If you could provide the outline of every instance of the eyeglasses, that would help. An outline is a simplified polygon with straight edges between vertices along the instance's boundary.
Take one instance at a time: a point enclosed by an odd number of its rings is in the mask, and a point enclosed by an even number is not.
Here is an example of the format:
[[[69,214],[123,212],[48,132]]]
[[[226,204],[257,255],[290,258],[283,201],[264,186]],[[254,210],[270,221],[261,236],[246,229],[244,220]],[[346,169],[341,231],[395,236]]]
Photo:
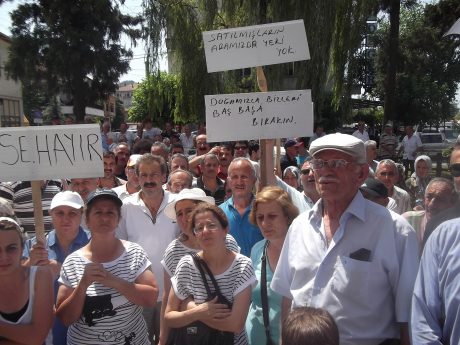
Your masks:
[[[313,170],[318,170],[323,168],[326,166],[331,169],[341,169],[353,162],[349,162],[343,159],[324,160],[320,159],[314,159],[310,161],[310,164]]]
[[[302,169],[301,172],[302,175],[308,175],[310,173],[311,169]]]
[[[208,224],[200,225],[198,226],[193,229],[193,233],[196,235],[201,235],[203,232],[205,228],[209,231],[215,231],[219,229],[219,227],[217,224],[213,223],[206,223]]]
[[[450,171],[452,176],[455,177],[460,177],[460,163],[450,164]]]
[[[235,146],[235,148],[233,149],[238,150],[245,150],[248,148],[245,146]]]

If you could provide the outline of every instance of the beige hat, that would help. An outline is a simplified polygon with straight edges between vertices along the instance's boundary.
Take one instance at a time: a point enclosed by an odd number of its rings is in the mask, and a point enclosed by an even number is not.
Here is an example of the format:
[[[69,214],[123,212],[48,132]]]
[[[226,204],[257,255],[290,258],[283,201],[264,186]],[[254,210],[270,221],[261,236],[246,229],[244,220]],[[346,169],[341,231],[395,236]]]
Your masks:
[[[314,157],[318,153],[325,150],[334,150],[339,151],[351,156],[355,159],[358,164],[362,164],[366,163],[366,152],[365,147],[363,141],[351,135],[339,133],[334,133],[319,138],[313,141],[309,149],[310,154]]]
[[[167,205],[164,212],[171,220],[176,220],[176,216],[175,207],[176,203],[183,200],[194,200],[206,202],[210,204],[215,204],[215,199],[210,196],[206,196],[205,192],[201,188],[197,188],[187,189],[187,188],[180,191],[177,195],[175,200]]]

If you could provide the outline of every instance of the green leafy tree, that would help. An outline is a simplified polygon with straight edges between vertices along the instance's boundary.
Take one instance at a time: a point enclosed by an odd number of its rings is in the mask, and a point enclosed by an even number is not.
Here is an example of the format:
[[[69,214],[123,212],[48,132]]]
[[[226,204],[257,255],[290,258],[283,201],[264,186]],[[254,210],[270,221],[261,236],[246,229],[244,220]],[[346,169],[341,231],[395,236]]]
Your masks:
[[[452,1],[441,1],[436,5],[429,5],[425,7],[418,5],[401,11],[401,22],[399,40],[400,49],[398,55],[398,64],[397,68],[393,118],[406,123],[429,122],[434,123],[452,117],[452,105],[460,78],[460,57],[458,53],[459,41],[441,37],[449,25],[440,26],[433,18],[439,16],[439,10],[443,7],[445,12],[457,10],[460,16],[460,6]],[[377,86],[375,90],[375,95],[382,99],[385,97],[388,56],[385,49],[380,49],[377,54],[376,65],[376,78]],[[377,36],[378,44],[382,47],[387,47],[389,24],[384,22],[381,33]],[[452,6],[444,6],[449,2]]]
[[[77,0],[68,2],[63,0],[36,0],[19,5],[12,13],[12,39],[10,60],[7,65],[8,72],[15,79],[27,80],[31,82],[45,82],[48,94],[66,93],[73,98],[74,112],[77,122],[83,122],[85,114],[85,107],[99,99],[103,99],[116,90],[119,77],[128,71],[132,52],[120,44],[121,35],[125,34],[132,38],[139,37],[140,31],[136,29],[142,19],[122,14],[119,9],[119,2],[114,0]]]
[[[321,0],[243,0],[239,1],[225,0],[144,0],[143,4],[146,18],[145,32],[148,70],[152,71],[158,68],[158,56],[165,36],[168,51],[172,53],[179,77],[175,114],[194,119],[204,117],[204,94],[257,91],[254,70],[249,79],[243,80],[241,70],[216,73],[207,73],[202,39],[202,31],[298,19],[304,19],[311,57],[310,61],[302,61],[291,64],[283,64],[268,66],[264,68],[268,83],[269,90],[286,90],[285,82],[289,70],[294,66],[295,76],[293,88],[311,88],[317,119],[329,114],[325,101],[332,89],[336,109],[343,108],[338,106],[341,101],[349,98],[351,87],[347,82],[346,66],[353,63],[354,53],[358,48],[367,17],[377,12],[377,0]]]
[[[178,110],[176,106],[176,99],[179,92],[178,77],[174,75],[161,71],[157,70],[145,80],[139,84],[133,95],[133,101],[132,106],[129,110],[128,115],[130,121],[141,121],[148,118],[155,119],[156,125],[161,125],[165,122],[173,118],[178,122],[184,121],[184,118]]]

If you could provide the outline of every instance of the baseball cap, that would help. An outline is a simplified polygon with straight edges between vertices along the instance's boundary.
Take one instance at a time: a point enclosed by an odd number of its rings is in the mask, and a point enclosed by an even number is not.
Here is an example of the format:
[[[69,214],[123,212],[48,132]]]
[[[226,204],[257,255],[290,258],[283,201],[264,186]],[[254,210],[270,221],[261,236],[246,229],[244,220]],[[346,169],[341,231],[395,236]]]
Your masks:
[[[309,150],[310,154],[314,157],[318,153],[325,150],[334,150],[339,151],[351,156],[355,159],[358,164],[362,164],[366,163],[366,152],[364,144],[361,140],[351,135],[339,133],[335,133],[326,135],[315,140],[311,144]]]
[[[122,206],[122,202],[119,198],[117,194],[113,190],[104,188],[105,189],[98,189],[92,192],[88,195],[87,201],[87,205],[89,205],[93,202],[101,198],[110,199],[116,202],[116,204],[120,207]]]
[[[371,195],[372,196],[385,198],[389,196],[388,191],[385,185],[380,181],[376,179],[372,178],[367,178],[363,184],[361,185],[360,190],[364,191]]]
[[[76,209],[80,209],[84,207],[84,202],[80,195],[78,193],[70,191],[63,191],[56,194],[51,201],[50,207],[50,211],[57,207],[62,206],[68,206]]]
[[[210,204],[215,204],[215,199],[210,196],[206,196],[205,192],[199,188],[186,189],[188,188],[182,190],[177,194],[176,199],[165,207],[165,213],[171,220],[176,220],[176,216],[175,207],[176,203],[183,200],[194,200],[206,202]]]
[[[129,159],[127,163],[127,167],[134,167],[137,162],[142,156],[143,155],[137,154],[132,154],[129,158]]]
[[[284,147],[286,149],[293,146],[301,146],[303,143],[302,142],[298,142],[292,139],[290,139],[285,142]]]

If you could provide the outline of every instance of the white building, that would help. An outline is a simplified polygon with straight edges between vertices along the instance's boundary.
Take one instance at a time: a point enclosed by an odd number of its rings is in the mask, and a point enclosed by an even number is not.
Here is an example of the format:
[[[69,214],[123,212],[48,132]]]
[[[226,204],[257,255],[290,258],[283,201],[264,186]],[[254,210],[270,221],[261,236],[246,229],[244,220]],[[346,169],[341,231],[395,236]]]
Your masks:
[[[120,83],[118,88],[116,92],[116,97],[121,101],[122,101],[124,109],[127,111],[132,105],[132,99],[134,91],[138,87],[138,83],[136,83],[133,81],[125,81],[121,83]]]
[[[23,104],[22,95],[22,87],[21,83],[7,77],[5,70],[5,65],[8,59],[9,53],[9,47],[11,44],[11,39],[6,35],[0,32],[0,127],[7,127],[18,126],[22,125]]]

